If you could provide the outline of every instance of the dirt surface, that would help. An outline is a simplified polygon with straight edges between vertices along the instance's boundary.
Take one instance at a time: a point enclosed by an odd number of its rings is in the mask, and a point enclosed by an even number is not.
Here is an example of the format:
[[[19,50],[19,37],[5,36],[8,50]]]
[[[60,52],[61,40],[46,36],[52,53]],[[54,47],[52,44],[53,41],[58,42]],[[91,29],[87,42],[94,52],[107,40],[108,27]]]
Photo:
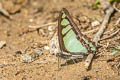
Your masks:
[[[94,59],[91,65],[90,71],[86,71],[84,65],[84,60],[81,61],[75,64],[71,64],[63,66],[62,66],[61,70],[58,71],[58,64],[56,55],[50,54],[49,42],[52,37],[57,30],[57,21],[59,13],[59,12],[63,7],[67,8],[82,32],[86,32],[90,30],[94,29],[100,26],[100,25],[93,27],[92,28],[91,23],[95,21],[99,21],[101,25],[101,23],[104,18],[105,14],[104,14],[102,9],[96,9],[92,7],[92,3],[96,0],[27,0],[1,0],[4,9],[8,11],[8,12],[12,18],[10,19],[2,14],[0,16],[0,41],[6,41],[6,46],[3,46],[0,50],[0,80],[120,80],[120,76],[118,74],[113,68],[114,68],[112,63],[111,64],[107,62],[108,56],[110,53],[108,46],[108,44],[113,44],[115,45],[120,44],[120,39],[114,40],[119,37],[120,33],[119,33],[114,37],[110,39],[104,40],[100,42],[102,46],[98,49],[97,54]],[[118,12],[117,14],[117,11],[111,19],[107,29],[106,30],[106,34],[102,37],[104,37],[114,32],[117,27],[115,29],[113,26],[120,16]],[[39,50],[44,54],[42,55],[35,55],[33,51],[33,50],[37,49],[41,49]],[[44,26],[39,29],[39,35],[36,29],[28,27],[30,26]],[[97,32],[95,31],[91,33],[89,33],[88,37],[93,38],[93,35]],[[63,59],[62,63],[63,65],[65,61]],[[45,24],[51,24],[46,26],[45,25]],[[30,63],[25,63],[28,62]]]

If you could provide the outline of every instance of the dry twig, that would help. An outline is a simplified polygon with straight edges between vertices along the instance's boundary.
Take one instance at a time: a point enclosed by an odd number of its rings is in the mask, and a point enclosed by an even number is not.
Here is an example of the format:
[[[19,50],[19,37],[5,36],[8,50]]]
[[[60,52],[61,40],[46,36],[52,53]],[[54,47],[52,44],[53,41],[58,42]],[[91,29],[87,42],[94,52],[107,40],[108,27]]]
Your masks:
[[[8,12],[4,9],[1,3],[0,4],[0,12],[3,13],[3,14],[11,19],[12,19],[12,18]]]
[[[93,54],[89,54],[86,60],[85,61],[85,68],[88,70],[92,60],[94,55]]]
[[[118,25],[120,23],[120,19],[119,17],[115,24],[116,25]]]
[[[100,28],[96,28],[91,30],[90,30],[86,32],[82,32],[82,34],[88,34],[95,31],[99,29]]]
[[[113,3],[113,7],[116,11],[120,12],[120,11],[116,6],[117,2],[115,2]]]
[[[99,30],[95,35],[93,40],[96,44],[97,46],[99,39],[100,41],[100,38],[104,32],[107,26],[106,26],[108,23],[111,15],[114,11],[114,9],[115,8],[111,7],[106,11],[106,15],[102,24]]]
[[[112,37],[117,34],[120,30],[119,28],[117,31],[108,36],[104,38],[100,39],[100,41],[108,39]]]
[[[100,38],[104,32],[107,26],[106,26],[108,23],[111,15],[114,11],[114,8],[113,7],[109,5],[107,6],[105,6],[104,9],[108,9],[106,11],[106,15],[102,24],[99,30],[95,35],[93,39],[93,40],[96,44],[97,47],[98,42],[100,39]],[[85,62],[85,66],[87,70],[88,69],[93,58],[94,54],[89,54]],[[106,2],[103,0],[99,0],[103,2],[104,1],[105,2],[104,6],[107,2]],[[109,6],[109,8],[107,7]],[[110,4],[110,3],[109,2],[109,4]]]
[[[58,24],[55,22],[51,22],[53,23],[49,23],[38,26],[33,26],[29,25],[28,27],[30,28],[39,29],[39,28],[51,25]]]
[[[113,4],[113,8],[118,12],[120,13],[120,11],[116,6],[117,2],[114,2]],[[119,17],[115,24],[116,25],[118,25],[120,23],[120,19]]]

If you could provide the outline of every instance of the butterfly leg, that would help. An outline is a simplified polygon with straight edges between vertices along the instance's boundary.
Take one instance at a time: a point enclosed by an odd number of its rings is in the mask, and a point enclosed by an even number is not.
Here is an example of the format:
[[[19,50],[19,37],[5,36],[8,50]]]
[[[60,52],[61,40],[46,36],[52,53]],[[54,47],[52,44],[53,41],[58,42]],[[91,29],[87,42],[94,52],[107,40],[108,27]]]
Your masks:
[[[58,70],[60,70],[61,65],[60,67],[61,60],[59,56],[58,59]]]
[[[61,60],[60,56],[63,52],[62,51],[56,55],[58,58],[58,70],[60,70],[61,66],[60,62],[61,64]]]
[[[40,28],[36,29],[37,31],[38,36],[39,34],[39,29]]]
[[[73,63],[75,64],[76,63],[74,59],[72,59]]]

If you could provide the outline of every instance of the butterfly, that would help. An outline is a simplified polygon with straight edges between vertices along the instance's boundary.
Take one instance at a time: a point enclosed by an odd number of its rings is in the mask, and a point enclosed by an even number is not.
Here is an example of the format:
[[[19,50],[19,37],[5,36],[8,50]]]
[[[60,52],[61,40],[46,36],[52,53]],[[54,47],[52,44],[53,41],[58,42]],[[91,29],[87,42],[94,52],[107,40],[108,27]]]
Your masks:
[[[83,57],[88,55],[90,53],[95,53],[96,51],[96,47],[94,43],[94,42],[91,41],[90,38],[89,38],[81,33],[78,27],[73,20],[71,16],[66,8],[63,8],[60,12],[58,20],[58,38],[60,50],[61,52],[56,55],[57,56],[64,59],[79,58],[83,58]]]

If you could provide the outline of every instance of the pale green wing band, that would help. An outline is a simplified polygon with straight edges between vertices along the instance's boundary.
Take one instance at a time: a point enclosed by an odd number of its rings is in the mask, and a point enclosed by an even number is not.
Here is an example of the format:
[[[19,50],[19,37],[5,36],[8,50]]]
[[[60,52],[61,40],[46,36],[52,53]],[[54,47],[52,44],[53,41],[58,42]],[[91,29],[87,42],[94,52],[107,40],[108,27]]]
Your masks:
[[[63,39],[65,47],[68,51],[73,52],[86,53],[88,52],[86,48],[81,44],[79,40],[77,40],[75,33],[74,34],[73,30],[70,30],[64,37]]]

